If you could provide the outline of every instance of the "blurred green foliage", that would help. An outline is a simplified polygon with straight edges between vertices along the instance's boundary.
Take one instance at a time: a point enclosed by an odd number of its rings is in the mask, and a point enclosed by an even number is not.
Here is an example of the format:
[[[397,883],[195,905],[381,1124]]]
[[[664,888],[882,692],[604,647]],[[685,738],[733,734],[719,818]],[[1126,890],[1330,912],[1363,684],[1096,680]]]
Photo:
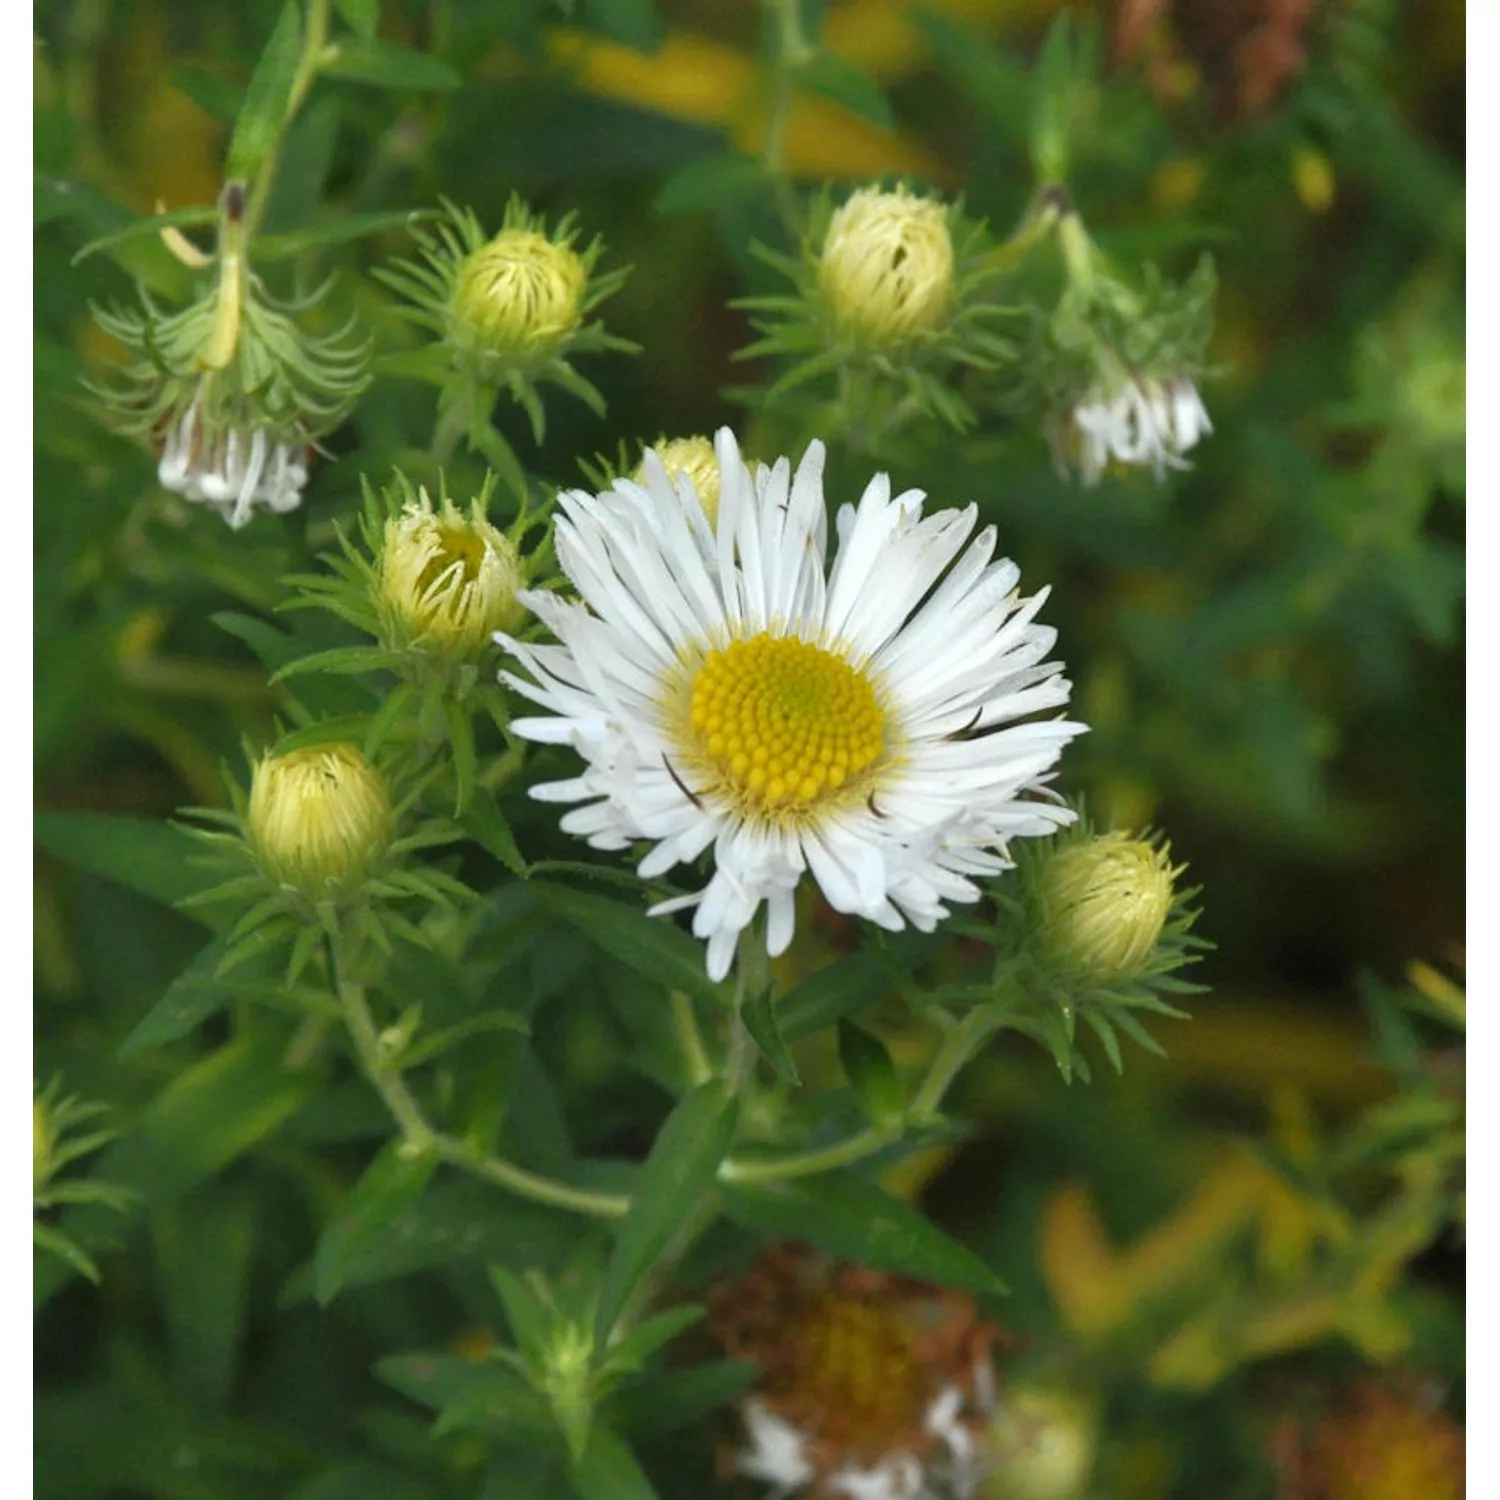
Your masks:
[[[1135,472],[1084,490],[1055,474],[1043,435],[993,418],[964,434],[918,433],[880,463],[945,506],[976,500],[1047,605],[1089,734],[1068,753],[1063,785],[1120,826],[1162,825],[1206,894],[1209,999],[1158,1032],[1171,1056],[1066,1088],[1043,1057],[1007,1038],[964,1079],[975,1135],[892,1168],[885,1186],[926,1206],[1012,1294],[986,1306],[1031,1341],[1015,1377],[1063,1387],[1099,1413],[1098,1497],[1271,1496],[1275,1421],[1330,1401],[1370,1362],[1462,1381],[1462,1261],[1451,1168],[1463,1138],[1448,982],[1390,987],[1414,959],[1461,969],[1464,400],[1462,7],[1360,0],[1281,7],[1281,52],[1231,6],[1123,3],[1088,8],[1110,62],[1097,94],[1075,100],[1069,186],[1106,252],[1185,273],[1210,248],[1221,286],[1205,396],[1215,431],[1165,484]],[[381,1104],[350,1071],[308,1072],[286,1015],[199,985],[191,963],[213,934],[169,905],[199,887],[184,834],[160,821],[185,804],[224,805],[221,763],[271,738],[286,699],[267,682],[283,576],[310,572],[358,503],[360,474],[425,473],[434,390],[400,371],[418,339],[371,272],[414,251],[401,216],[447,196],[497,226],[514,191],[553,220],[571,211],[631,274],[607,305],[609,329],[642,350],[587,358],[609,416],[554,402],[541,445],[519,407],[495,418],[526,473],[573,485],[593,455],[734,422],[748,454],[796,452],[811,433],[796,409],[747,412],[744,390],[776,372],[733,357],[754,335],[735,298],[785,291],[748,242],[787,246],[759,164],[774,77],[759,6],[700,0],[392,0],[336,6],[347,40],[289,133],[264,219],[270,290],[289,297],[336,270],[326,328],[356,314],[389,361],[293,512],[232,535],[211,516],[164,504],[150,453],[101,424],[81,382],[108,355],[87,306],[187,294],[187,271],[154,234],[75,256],[154,210],[214,203],[240,102],[281,6],[50,0],[35,11],[36,1077],[108,1106],[119,1136],[85,1166],[112,1197],[68,1208],[65,1228],[103,1273],[99,1287],[38,1259],[36,1493],[61,1500],[539,1496],[567,1493],[553,1461],[516,1456],[525,1424],[428,1420],[464,1395],[500,1317],[485,1266],[566,1278],[581,1254],[574,1220],[446,1177],[340,1248],[335,1301],[323,1230],[390,1131]],[[452,959],[403,960],[432,1020],[455,1022],[482,1000],[531,1025],[478,1038],[445,1084],[467,1125],[547,1166],[646,1153],[682,1080],[641,968],[561,890],[538,883],[476,919],[472,937],[496,976],[482,997]],[[824,49],[791,108],[782,159],[799,187],[906,175],[954,194],[1003,236],[1031,200],[1029,80],[1049,20],[1048,0],[834,0],[806,17]],[[618,1418],[663,1496],[703,1494],[713,1482],[712,1426],[653,1431],[647,1398],[625,1391]],[[549,816],[517,801],[513,835],[528,858],[571,855]],[[830,494],[853,499],[874,463],[846,446],[830,454]],[[838,919],[824,920],[792,953],[799,974],[844,945]],[[298,648],[347,646],[337,622],[301,612]],[[698,1399],[705,1414],[737,1392],[735,1368],[710,1366]],[[871,1012],[899,1064],[916,1044],[892,1005]],[[805,1081],[838,1077],[831,1047],[796,1051]],[[633,1460],[583,1446],[583,1471],[618,1477]],[[484,473],[467,455],[446,466],[457,493]],[[718,1269],[711,1235],[690,1264],[703,1279]]]

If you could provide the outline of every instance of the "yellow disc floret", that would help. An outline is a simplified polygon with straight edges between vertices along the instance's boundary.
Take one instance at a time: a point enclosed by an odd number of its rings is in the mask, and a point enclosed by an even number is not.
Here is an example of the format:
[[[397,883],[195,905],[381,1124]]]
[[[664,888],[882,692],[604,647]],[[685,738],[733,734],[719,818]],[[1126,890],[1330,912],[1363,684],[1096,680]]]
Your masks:
[[[753,810],[773,815],[802,812],[845,788],[869,771],[885,749],[885,718],[871,680],[838,655],[795,637],[758,635],[709,652],[691,679],[688,715],[692,741],[699,757],[717,772],[729,790]]]

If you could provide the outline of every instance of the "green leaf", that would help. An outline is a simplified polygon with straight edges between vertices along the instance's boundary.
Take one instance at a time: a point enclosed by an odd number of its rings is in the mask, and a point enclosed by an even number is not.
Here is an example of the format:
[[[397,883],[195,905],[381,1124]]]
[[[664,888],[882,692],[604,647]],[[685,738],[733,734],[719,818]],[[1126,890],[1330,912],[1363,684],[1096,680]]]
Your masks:
[[[169,82],[213,118],[225,125],[233,126],[243,105],[244,91],[237,83],[199,67],[182,66],[171,68],[168,73]]]
[[[706,974],[701,946],[670,923],[645,916],[640,910],[597,896],[542,882],[532,882],[540,906],[576,926],[594,946],[667,989],[679,989],[720,1007],[724,1002],[720,989]]]
[[[228,949],[228,937],[225,933],[201,950],[130,1033],[120,1047],[118,1055],[122,1059],[178,1039],[191,1033],[209,1016],[224,1008],[233,996],[233,987],[218,976],[218,969]]]
[[[315,1258],[315,1295],[320,1305],[327,1305],[342,1286],[346,1269],[357,1252],[397,1216],[417,1202],[437,1162],[431,1149],[414,1149],[404,1141],[392,1141],[376,1156],[338,1211],[336,1217],[320,1238]]]
[[[304,647],[295,637],[257,618],[234,611],[221,611],[209,616],[212,622],[227,633],[244,642],[265,666],[274,671],[295,660]]]
[[[319,69],[326,75],[398,90],[450,91],[462,88],[463,78],[457,71],[428,54],[375,39],[345,38],[337,44]]]
[[[317,250],[361,239],[390,230],[407,228],[433,215],[424,211],[395,210],[345,216],[280,234],[258,236],[251,242],[251,258],[258,263],[291,258]]]
[[[229,1400],[245,1336],[259,1208],[255,1197],[243,1184],[232,1188],[204,1188],[169,1210],[157,1214],[152,1223],[158,1293],[170,1340],[173,1375],[196,1409],[207,1411],[221,1410]]]
[[[293,85],[300,62],[302,46],[301,12],[294,0],[287,0],[265,49],[251,77],[227,155],[226,179],[248,180],[258,172],[275,147],[288,116]]]
[[[637,1370],[655,1351],[703,1319],[705,1308],[694,1305],[683,1305],[650,1317],[638,1324],[606,1352],[604,1365],[612,1374]]]
[[[119,230],[93,240],[80,249],[73,257],[73,266],[97,253],[141,237],[157,234],[165,228],[199,227],[214,223],[219,215],[217,209],[207,205],[196,205],[142,218]]]
[[[664,217],[686,212],[715,209],[738,202],[766,188],[769,182],[763,163],[759,159],[736,152],[726,152],[696,159],[669,176],[656,195],[652,205],[653,212]]]
[[[376,35],[379,11],[379,0],[335,0],[335,8],[348,25],[363,39],[372,40]]]
[[[788,1044],[870,1004],[889,988],[890,982],[880,959],[867,951],[846,956],[807,977],[781,998],[778,1009],[781,1034]]]
[[[530,1363],[539,1369],[543,1367],[553,1338],[554,1318],[551,1310],[526,1280],[501,1266],[491,1266],[489,1277],[504,1310],[507,1323],[517,1347]]]
[[[33,1242],[35,1248],[56,1257],[71,1270],[96,1284],[100,1281],[98,1270],[91,1258],[66,1235],[51,1226],[33,1221]]]
[[[788,1051],[779,1027],[771,988],[749,997],[742,1007],[742,1018],[747,1030],[772,1065],[779,1077],[793,1086],[799,1086],[800,1080],[795,1065]]]
[[[407,1397],[440,1413],[440,1422],[448,1426],[482,1427],[499,1435],[530,1438],[533,1442],[548,1432],[551,1424],[541,1400],[521,1383],[517,1376],[504,1368],[442,1354],[414,1353],[382,1359],[374,1365],[377,1376]]]
[[[853,64],[829,52],[819,52],[799,70],[796,76],[798,84],[818,93],[887,131],[895,129],[895,120],[889,104],[879,86],[869,75]]]
[[[719,1408],[750,1389],[762,1375],[759,1367],[747,1361],[721,1361],[683,1370],[652,1370],[634,1378],[611,1398],[610,1414],[621,1429],[637,1437],[651,1437],[697,1425]]]
[[[838,1047],[841,1064],[864,1110],[874,1124],[884,1125],[900,1118],[904,1110],[902,1091],[891,1057],[883,1043],[872,1034],[845,1018],[840,1018],[838,1025]]]
[[[201,846],[180,828],[153,820],[96,813],[71,812],[39,812],[33,821],[34,840],[43,849],[72,866],[108,879],[168,907],[200,890],[206,882],[189,861],[203,852]]]
[[[583,16],[589,27],[640,52],[653,53],[659,48],[662,34],[662,24],[652,0],[583,0]]]
[[[443,702],[443,714],[451,750],[456,789],[454,813],[455,818],[461,818],[474,793],[477,773],[477,759],[471,718],[466,708],[450,698]]]
[[[524,879],[527,873],[527,865],[516,845],[509,826],[492,793],[483,788],[475,792],[463,814],[458,820],[464,831],[517,876]]]
[[[726,1211],[733,1220],[763,1233],[801,1239],[817,1247],[872,1268],[904,1274],[936,1283],[987,1292],[1007,1290],[994,1273],[971,1253],[914,1210],[863,1179],[846,1174],[825,1174],[813,1180],[757,1185],[725,1185]]]
[[[574,1486],[582,1500],[656,1500],[656,1492],[627,1446],[600,1421],[592,1425],[585,1451],[571,1469]]]
[[[283,1060],[285,1040],[279,1029],[263,1042],[245,1034],[179,1074],[147,1107],[131,1129],[114,1142],[99,1159],[95,1175],[139,1195],[130,1205],[131,1214],[169,1204],[273,1133],[305,1103],[317,1082],[308,1076],[287,1074]],[[72,1237],[93,1246],[114,1244],[130,1218],[102,1204],[76,1208],[64,1216],[62,1227]],[[39,1268],[35,1286],[36,1299],[41,1302],[64,1279],[57,1275],[44,1276]]]
[[[310,724],[285,736],[276,742],[275,751],[278,756],[294,750],[324,744],[345,742],[358,744],[364,739],[370,716],[362,714],[336,716]]]
[[[465,1178],[435,1183],[418,1201],[393,1217],[345,1256],[342,1289],[375,1284],[431,1269],[477,1268],[497,1262],[517,1270],[558,1264],[576,1241],[579,1221],[570,1214],[499,1194],[487,1184]],[[283,1306],[297,1303],[314,1294],[314,1266],[307,1263],[288,1278],[279,1295]]]
[[[655,1259],[715,1182],[717,1170],[732,1145],[738,1106],[719,1080],[710,1080],[686,1095],[668,1118],[636,1180],[629,1211],[620,1224],[614,1250],[602,1280],[595,1324],[596,1343],[605,1344],[624,1306]]]

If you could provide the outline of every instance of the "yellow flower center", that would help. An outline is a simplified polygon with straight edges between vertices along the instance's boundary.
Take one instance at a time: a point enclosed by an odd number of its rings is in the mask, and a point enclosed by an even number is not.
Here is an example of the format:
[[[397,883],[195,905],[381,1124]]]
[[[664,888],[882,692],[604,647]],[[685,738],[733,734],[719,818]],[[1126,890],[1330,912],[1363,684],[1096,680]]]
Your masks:
[[[709,652],[691,679],[688,714],[694,746],[734,793],[755,810],[768,813],[801,812],[848,785],[869,770],[885,749],[885,717],[870,679],[837,655],[797,638],[758,635]]]

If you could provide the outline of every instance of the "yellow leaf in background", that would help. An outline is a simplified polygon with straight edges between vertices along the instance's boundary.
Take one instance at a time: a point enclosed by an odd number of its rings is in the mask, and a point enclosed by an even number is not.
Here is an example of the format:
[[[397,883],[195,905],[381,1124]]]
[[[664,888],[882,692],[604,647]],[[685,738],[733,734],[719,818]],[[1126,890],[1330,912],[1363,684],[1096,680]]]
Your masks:
[[[725,128],[733,144],[746,152],[757,153],[763,139],[766,114],[766,84],[755,60],[724,43],[673,31],[652,56],[569,29],[558,29],[548,38],[553,59],[572,70],[573,82],[581,91],[652,110],[689,123]],[[885,175],[915,175],[937,182],[951,182],[956,174],[936,156],[899,135],[884,131],[832,102],[804,95],[795,99],[790,111],[786,144],[786,166],[794,177],[862,179]]]
[[[915,7],[907,0],[847,0],[830,6],[821,41],[831,51],[883,81],[895,81],[916,71],[927,64],[929,55],[911,15]],[[922,8],[968,25],[982,35],[1026,29],[1040,30],[1065,7],[1061,0],[931,0]]]
[[[1293,186],[1304,206],[1316,214],[1322,214],[1330,208],[1334,200],[1336,188],[1331,162],[1324,153],[1310,146],[1302,145],[1293,150],[1290,173]]]
[[[1102,1337],[1126,1322],[1137,1309],[1168,1294],[1212,1265],[1215,1254],[1251,1221],[1265,1197],[1265,1168],[1246,1155],[1235,1151],[1206,1176],[1192,1197],[1174,1214],[1123,1252],[1115,1253],[1084,1185],[1072,1183],[1055,1194],[1044,1214],[1041,1251],[1042,1271],[1061,1315],[1077,1334]]]

